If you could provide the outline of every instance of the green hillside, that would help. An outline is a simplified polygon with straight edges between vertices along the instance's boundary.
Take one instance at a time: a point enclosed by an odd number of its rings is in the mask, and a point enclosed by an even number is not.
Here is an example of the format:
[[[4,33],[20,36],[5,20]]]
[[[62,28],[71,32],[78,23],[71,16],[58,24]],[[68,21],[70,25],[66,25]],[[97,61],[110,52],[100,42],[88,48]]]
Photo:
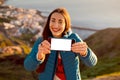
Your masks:
[[[24,59],[28,53],[29,53],[31,48],[28,45],[25,41],[18,38],[12,37],[9,38],[8,36],[5,36],[3,32],[0,32],[0,73],[1,77],[0,75],[0,80],[9,80],[7,79],[12,80],[34,80],[34,78],[33,73],[29,72],[28,72],[24,69],[23,64]],[[24,53],[18,53],[15,49],[15,52],[12,52],[15,54],[10,54],[9,51],[5,53],[1,51],[5,48],[9,46],[10,47],[15,46],[13,47],[18,47],[18,46],[23,50],[22,52]]]
[[[98,58],[98,62],[96,66],[91,68],[83,68],[82,73],[83,76],[82,77],[86,79],[87,78],[101,76],[101,75],[105,75],[109,77],[109,74],[116,73],[118,74],[115,75],[119,75],[118,73],[120,73],[120,28],[109,28],[104,30],[103,30],[96,32],[96,33],[85,40],[93,51],[95,52]],[[111,78],[110,80],[112,80]]]
[[[4,33],[0,32],[0,49],[10,46],[19,46],[23,51],[24,52],[20,54],[28,54],[30,51],[30,46],[28,46],[28,45],[25,41],[18,38],[5,36]],[[5,54],[4,52],[3,54]],[[1,53],[0,55],[2,55]]]

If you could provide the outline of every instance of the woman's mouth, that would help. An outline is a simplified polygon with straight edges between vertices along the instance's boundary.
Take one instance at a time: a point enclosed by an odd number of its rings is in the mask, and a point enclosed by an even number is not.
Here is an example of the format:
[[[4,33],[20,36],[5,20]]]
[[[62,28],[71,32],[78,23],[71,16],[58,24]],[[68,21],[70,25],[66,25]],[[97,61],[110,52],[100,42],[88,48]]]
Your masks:
[[[52,28],[53,32],[57,32],[61,29],[53,29]]]

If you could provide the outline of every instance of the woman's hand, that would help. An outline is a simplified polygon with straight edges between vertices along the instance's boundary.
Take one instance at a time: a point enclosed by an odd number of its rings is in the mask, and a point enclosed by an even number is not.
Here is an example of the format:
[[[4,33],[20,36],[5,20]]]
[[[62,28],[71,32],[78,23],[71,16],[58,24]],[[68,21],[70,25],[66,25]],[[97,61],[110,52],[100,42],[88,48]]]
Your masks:
[[[87,51],[88,45],[87,46],[86,42],[78,42],[73,44],[72,43],[72,48],[71,48],[73,52],[78,53],[82,56],[86,56],[87,55]]]
[[[43,40],[45,41],[41,42],[41,44],[39,44],[38,49],[38,54],[37,52],[38,56],[38,59],[41,60],[44,58],[45,58],[46,53],[47,54],[50,54],[50,44],[47,40]]]

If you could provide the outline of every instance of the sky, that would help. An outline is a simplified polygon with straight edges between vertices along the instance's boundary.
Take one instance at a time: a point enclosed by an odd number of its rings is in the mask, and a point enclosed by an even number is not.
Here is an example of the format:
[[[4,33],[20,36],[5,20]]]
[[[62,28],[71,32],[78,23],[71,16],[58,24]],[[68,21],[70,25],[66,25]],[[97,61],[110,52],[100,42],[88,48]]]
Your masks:
[[[120,27],[120,0],[70,0],[72,1],[68,0],[46,0],[48,1],[44,0],[7,0],[9,1],[5,4],[10,4],[16,6],[16,7],[29,8],[37,9],[41,11],[50,12],[54,9],[58,7],[63,7],[67,8],[68,11],[71,17],[72,25],[78,26],[82,26],[92,28],[101,29],[109,27]]]

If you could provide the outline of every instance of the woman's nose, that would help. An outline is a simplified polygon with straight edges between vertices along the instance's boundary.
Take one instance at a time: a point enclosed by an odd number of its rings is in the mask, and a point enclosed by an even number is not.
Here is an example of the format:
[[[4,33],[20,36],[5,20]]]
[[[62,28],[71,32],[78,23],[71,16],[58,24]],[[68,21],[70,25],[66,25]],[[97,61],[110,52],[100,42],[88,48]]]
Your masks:
[[[56,23],[58,22],[54,23],[54,27],[57,28],[58,28],[58,23]]]

